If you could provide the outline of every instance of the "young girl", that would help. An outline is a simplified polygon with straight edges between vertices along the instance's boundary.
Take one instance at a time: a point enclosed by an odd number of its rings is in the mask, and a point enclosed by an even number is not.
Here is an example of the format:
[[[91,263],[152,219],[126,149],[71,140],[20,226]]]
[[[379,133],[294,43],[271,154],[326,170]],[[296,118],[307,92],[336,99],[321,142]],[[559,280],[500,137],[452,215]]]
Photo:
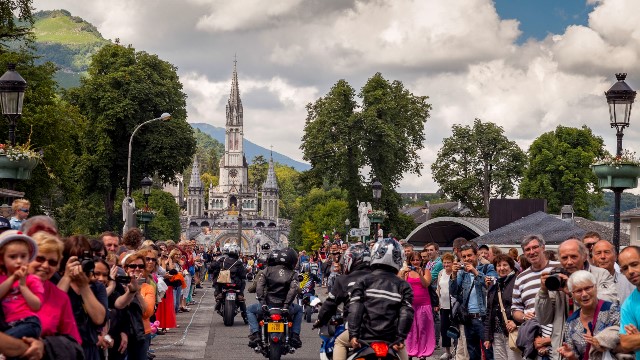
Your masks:
[[[37,276],[27,273],[27,266],[35,257],[37,253],[37,245],[33,239],[16,230],[4,231],[0,236],[0,268],[3,272],[0,276],[0,298],[2,302],[2,308],[7,322],[10,327],[5,333],[19,339],[26,337],[38,338],[41,334],[41,323],[36,314],[42,305],[44,294],[44,287],[42,282]]]

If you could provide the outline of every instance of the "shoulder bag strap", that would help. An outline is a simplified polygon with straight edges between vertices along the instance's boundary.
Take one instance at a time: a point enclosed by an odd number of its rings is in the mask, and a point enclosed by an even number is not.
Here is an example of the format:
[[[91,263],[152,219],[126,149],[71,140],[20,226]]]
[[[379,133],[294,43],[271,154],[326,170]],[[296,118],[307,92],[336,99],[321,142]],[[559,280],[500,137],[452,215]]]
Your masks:
[[[504,321],[505,325],[505,327],[508,321],[505,309],[503,305],[502,297],[501,295],[502,291],[500,290],[499,285],[496,284],[498,287],[497,293],[498,292],[499,303]]]
[[[603,300],[599,300],[595,311],[593,316],[592,323],[591,321],[592,327],[591,334],[593,337],[593,330],[595,330],[597,319],[599,312],[604,302]],[[586,345],[585,352],[583,358],[585,360],[589,360],[589,355],[591,347],[591,343],[587,343]]]
[[[224,268],[224,263],[223,261],[222,268],[224,270],[230,270],[234,265],[235,267],[235,265],[239,260],[239,259],[237,260],[227,269]]]

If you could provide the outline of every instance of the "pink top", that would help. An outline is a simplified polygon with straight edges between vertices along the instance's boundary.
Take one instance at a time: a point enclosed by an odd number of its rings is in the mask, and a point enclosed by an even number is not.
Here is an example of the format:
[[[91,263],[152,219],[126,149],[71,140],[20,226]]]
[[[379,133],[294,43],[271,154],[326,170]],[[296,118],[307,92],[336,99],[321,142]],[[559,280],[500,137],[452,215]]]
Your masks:
[[[412,305],[414,308],[420,306],[431,305],[429,292],[428,289],[423,287],[420,278],[416,277],[408,277],[407,282],[411,285],[413,292],[414,296]]]
[[[19,281],[15,281],[6,296],[2,300],[2,305],[5,316],[8,323],[26,318],[32,316],[37,316],[36,311],[33,311],[28,305],[19,288]],[[40,278],[29,273],[26,278],[26,284],[32,293],[38,297],[42,304],[44,300],[44,288]],[[8,275],[0,275],[0,284],[8,279]]]
[[[44,281],[44,293],[45,299],[40,310],[37,314],[41,321],[42,325],[42,337],[46,336],[59,335],[63,334],[72,336],[79,344],[83,344],[79,334],[69,298],[66,292],[58,289],[56,285],[49,281]]]

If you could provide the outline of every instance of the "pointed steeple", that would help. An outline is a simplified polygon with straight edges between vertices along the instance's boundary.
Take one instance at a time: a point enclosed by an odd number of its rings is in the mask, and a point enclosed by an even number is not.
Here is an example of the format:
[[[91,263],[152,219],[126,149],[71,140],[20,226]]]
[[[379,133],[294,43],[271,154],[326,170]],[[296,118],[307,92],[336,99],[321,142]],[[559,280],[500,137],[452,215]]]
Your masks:
[[[267,175],[266,180],[263,185],[263,189],[265,190],[269,190],[276,191],[277,193],[278,187],[277,180],[276,178],[273,159],[272,156],[270,158],[268,171]]]
[[[226,125],[237,126],[241,126],[243,122],[243,109],[239,90],[237,70],[237,60],[234,60],[234,65],[232,77],[232,81],[230,95],[226,109],[226,118],[227,120]]]
[[[192,168],[191,176],[189,184],[189,188],[198,189],[203,189],[203,185],[200,178],[199,168],[199,164],[197,158],[197,156],[194,156],[194,160]]]

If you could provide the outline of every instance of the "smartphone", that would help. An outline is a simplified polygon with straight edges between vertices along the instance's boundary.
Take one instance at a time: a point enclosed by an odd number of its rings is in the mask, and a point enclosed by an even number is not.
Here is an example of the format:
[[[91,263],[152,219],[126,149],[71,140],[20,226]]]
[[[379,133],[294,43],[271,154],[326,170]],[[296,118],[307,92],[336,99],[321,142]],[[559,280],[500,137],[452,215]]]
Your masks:
[[[411,265],[407,268],[409,268],[409,270],[416,271],[416,267]]]
[[[138,278],[137,281],[139,285],[141,285],[145,283],[146,283],[146,278]]]
[[[126,275],[119,275],[117,276],[116,277],[116,282],[120,283],[121,284],[129,284],[131,281],[131,277]]]

